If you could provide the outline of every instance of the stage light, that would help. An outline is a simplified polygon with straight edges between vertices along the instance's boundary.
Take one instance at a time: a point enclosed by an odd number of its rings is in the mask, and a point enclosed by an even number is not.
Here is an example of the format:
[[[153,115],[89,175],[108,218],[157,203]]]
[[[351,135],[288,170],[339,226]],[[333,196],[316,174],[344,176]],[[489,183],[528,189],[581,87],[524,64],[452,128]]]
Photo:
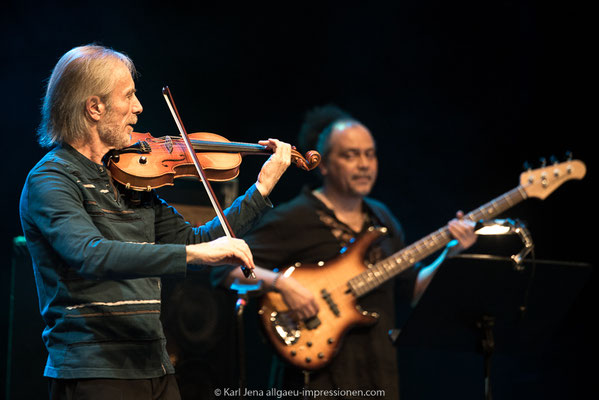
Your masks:
[[[478,222],[475,229],[476,234],[481,235],[502,235],[517,234],[523,242],[524,247],[519,253],[515,254],[510,257],[514,264],[517,270],[522,270],[522,260],[533,250],[534,246],[530,232],[522,222],[518,220],[506,219],[494,219],[496,220],[482,221]]]
[[[478,225],[475,233],[479,235],[502,235],[510,233],[512,229],[510,225],[505,222],[505,220],[494,220],[492,221],[483,222]]]

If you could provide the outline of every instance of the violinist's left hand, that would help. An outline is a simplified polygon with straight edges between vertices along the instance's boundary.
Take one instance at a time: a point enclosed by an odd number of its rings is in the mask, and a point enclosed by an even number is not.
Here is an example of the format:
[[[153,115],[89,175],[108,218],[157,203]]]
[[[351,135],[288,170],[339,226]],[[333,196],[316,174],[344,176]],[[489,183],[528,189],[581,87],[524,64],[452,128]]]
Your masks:
[[[457,211],[456,218],[451,220],[448,225],[449,230],[454,238],[458,241],[459,245],[457,250],[464,250],[472,246],[477,240],[477,236],[474,232],[474,228],[475,224],[471,221],[463,219],[464,213],[461,211]]]
[[[266,146],[273,150],[273,154],[268,159],[263,166],[259,174],[256,186],[259,192],[265,197],[269,195],[282,175],[289,166],[291,162],[291,146],[276,139],[260,140],[259,144]]]

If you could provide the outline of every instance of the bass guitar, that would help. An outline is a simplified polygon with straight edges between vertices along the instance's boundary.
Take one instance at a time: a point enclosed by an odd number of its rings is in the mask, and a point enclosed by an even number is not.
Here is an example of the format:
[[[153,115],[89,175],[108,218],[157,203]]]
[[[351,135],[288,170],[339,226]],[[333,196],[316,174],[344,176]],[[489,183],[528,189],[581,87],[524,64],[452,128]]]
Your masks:
[[[371,228],[344,252],[332,260],[312,265],[297,263],[282,270],[283,275],[292,276],[314,294],[320,310],[318,315],[305,321],[296,319],[278,292],[268,292],[260,300],[259,315],[265,334],[280,356],[294,366],[303,370],[317,370],[328,364],[339,350],[345,333],[354,326],[374,324],[379,316],[362,309],[357,303],[358,299],[445,246],[453,239],[447,225],[373,265],[364,265],[365,252],[374,241],[386,232],[386,228]],[[586,166],[580,160],[571,160],[522,173],[519,186],[463,216],[474,222],[491,219],[524,200],[532,197],[544,199],[565,182],[574,179],[582,179],[586,173]]]

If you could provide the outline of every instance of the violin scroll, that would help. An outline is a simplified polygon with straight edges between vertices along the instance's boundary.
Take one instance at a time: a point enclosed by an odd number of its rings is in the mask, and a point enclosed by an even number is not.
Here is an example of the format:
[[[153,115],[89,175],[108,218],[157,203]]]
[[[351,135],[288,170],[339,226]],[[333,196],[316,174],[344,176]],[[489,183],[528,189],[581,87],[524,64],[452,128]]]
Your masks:
[[[304,157],[298,152],[293,145],[291,155],[291,162],[300,168],[306,171],[310,171],[317,167],[321,160],[321,156],[318,152],[314,150],[308,151]]]

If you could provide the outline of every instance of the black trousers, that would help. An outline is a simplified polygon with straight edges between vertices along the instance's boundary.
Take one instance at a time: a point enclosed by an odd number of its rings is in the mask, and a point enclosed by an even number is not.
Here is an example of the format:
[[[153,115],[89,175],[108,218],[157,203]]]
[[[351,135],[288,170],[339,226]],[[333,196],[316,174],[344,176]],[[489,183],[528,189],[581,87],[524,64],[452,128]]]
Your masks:
[[[158,378],[130,380],[126,379],[49,379],[49,396],[50,400],[181,400],[177,382],[174,375],[167,375]]]

